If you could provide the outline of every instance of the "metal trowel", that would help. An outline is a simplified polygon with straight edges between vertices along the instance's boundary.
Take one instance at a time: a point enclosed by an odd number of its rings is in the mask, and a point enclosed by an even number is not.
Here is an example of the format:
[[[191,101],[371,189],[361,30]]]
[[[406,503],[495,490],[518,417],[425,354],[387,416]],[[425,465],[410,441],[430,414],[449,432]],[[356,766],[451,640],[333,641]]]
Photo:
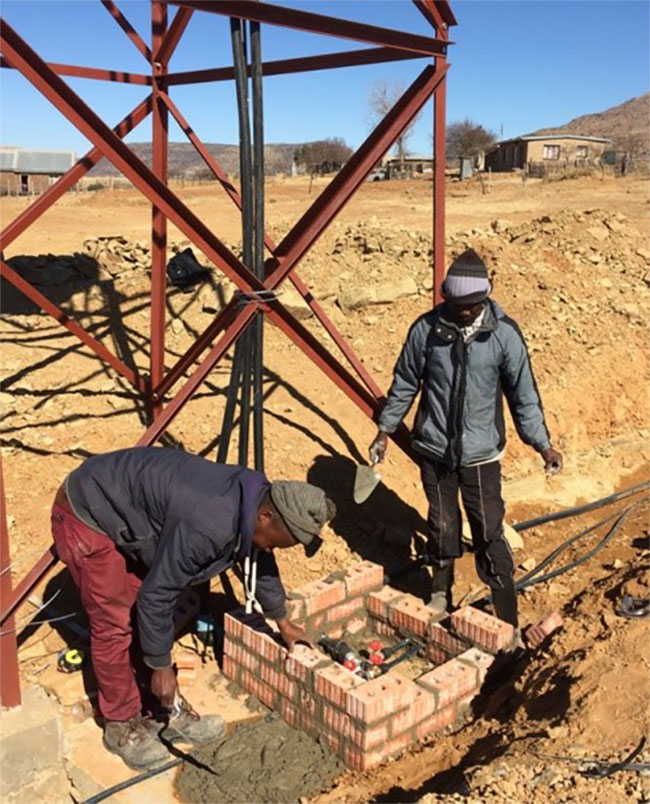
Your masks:
[[[381,475],[376,468],[376,460],[370,465],[358,465],[356,471],[353,495],[354,502],[358,504],[365,502],[377,486],[381,479]]]

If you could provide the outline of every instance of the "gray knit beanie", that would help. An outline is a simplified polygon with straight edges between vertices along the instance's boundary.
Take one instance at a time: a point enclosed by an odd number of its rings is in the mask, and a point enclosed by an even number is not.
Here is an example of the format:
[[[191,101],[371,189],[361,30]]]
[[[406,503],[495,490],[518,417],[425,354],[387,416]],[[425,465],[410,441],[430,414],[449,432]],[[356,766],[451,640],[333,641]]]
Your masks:
[[[441,288],[443,297],[448,301],[463,304],[474,304],[485,300],[492,290],[492,284],[489,279],[485,263],[475,251],[470,248],[465,251],[454,260],[450,266]]]
[[[272,484],[270,492],[272,501],[291,533],[298,541],[305,545],[311,544],[313,540],[317,538],[323,525],[334,517],[336,513],[336,508],[331,500],[327,497],[322,489],[308,483],[297,481],[277,481]]]

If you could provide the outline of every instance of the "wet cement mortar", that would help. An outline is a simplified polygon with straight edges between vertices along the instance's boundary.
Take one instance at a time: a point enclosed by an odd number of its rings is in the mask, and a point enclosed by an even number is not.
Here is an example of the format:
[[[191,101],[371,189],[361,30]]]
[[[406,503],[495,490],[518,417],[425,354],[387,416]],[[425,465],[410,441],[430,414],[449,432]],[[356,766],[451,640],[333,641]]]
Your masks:
[[[221,744],[199,747],[192,752],[194,757],[214,772],[187,763],[177,782],[177,792],[183,801],[199,804],[207,803],[242,804],[246,802],[293,804],[331,788],[333,782],[345,769],[341,760],[332,753],[324,742],[312,738],[303,732],[292,728],[273,712],[260,721],[237,726],[234,732]]]

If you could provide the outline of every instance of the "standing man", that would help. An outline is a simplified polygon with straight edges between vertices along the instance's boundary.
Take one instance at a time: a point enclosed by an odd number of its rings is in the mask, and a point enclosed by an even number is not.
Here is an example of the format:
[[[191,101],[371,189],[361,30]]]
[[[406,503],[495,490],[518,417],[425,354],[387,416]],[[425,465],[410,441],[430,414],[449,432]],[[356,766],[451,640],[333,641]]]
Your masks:
[[[52,529],[58,555],[71,571],[90,621],[92,661],[98,687],[99,706],[104,719],[104,746],[135,769],[151,768],[169,757],[159,737],[160,726],[142,716],[142,701],[135,668],[147,675],[151,690],[165,708],[175,708],[161,735],[164,739],[201,743],[220,739],[225,733],[225,723],[219,715],[198,716],[181,698],[181,708],[171,654],[174,638],[173,614],[177,600],[186,587],[210,579],[236,564],[243,564],[247,598],[257,600],[266,616],[277,621],[282,638],[290,648],[306,634],[286,617],[285,594],[272,550],[302,544],[310,556],[321,546],[320,529],[334,514],[334,506],[321,489],[306,483],[282,480],[272,485],[262,473],[235,466],[220,465],[177,450],[141,447],[91,457],[67,477],[57,493],[52,512]]]
[[[379,432],[370,447],[371,461],[383,461],[389,434],[394,432],[410,408],[418,392],[422,390],[411,443],[421,457],[421,477],[429,505],[427,550],[434,569],[430,607],[441,616],[451,610],[455,559],[462,555],[459,489],[471,529],[478,575],[491,589],[495,612],[499,618],[518,627],[518,617],[513,558],[503,530],[504,504],[501,493],[501,459],[504,453],[505,437],[502,396],[506,398],[520,438],[542,455],[547,473],[561,471],[563,456],[552,447],[524,339],[516,323],[489,297],[492,287],[484,262],[473,249],[468,249],[451,264],[441,289],[445,302],[414,321],[394,370],[394,377],[379,423]]]

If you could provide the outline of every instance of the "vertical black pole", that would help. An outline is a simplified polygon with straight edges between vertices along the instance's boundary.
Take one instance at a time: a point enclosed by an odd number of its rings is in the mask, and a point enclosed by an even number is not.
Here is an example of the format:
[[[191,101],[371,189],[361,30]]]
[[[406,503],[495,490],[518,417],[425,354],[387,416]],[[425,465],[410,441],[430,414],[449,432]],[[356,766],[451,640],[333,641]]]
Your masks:
[[[250,24],[251,38],[253,120],[254,209],[254,271],[260,279],[264,279],[264,229],[265,225],[264,206],[264,183],[265,179],[263,113],[262,62],[260,23],[251,20]],[[253,354],[253,412],[255,468],[259,471],[264,472],[263,392],[263,316],[258,314],[252,326]]]

